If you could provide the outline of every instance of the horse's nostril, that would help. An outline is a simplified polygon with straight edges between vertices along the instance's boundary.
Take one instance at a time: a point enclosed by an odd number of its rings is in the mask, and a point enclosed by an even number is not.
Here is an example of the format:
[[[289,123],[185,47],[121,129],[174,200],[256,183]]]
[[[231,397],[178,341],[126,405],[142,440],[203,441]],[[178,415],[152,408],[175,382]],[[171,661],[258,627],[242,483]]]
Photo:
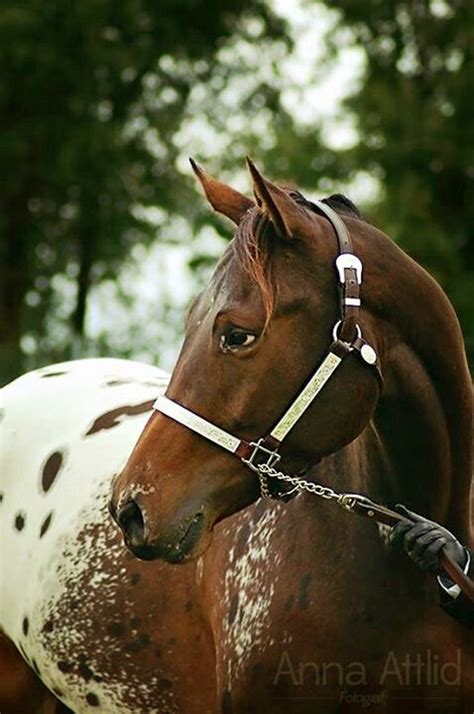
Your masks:
[[[142,545],[144,542],[144,520],[142,512],[136,501],[130,499],[118,512],[116,518],[119,525],[123,531],[126,538],[131,544],[135,546]]]

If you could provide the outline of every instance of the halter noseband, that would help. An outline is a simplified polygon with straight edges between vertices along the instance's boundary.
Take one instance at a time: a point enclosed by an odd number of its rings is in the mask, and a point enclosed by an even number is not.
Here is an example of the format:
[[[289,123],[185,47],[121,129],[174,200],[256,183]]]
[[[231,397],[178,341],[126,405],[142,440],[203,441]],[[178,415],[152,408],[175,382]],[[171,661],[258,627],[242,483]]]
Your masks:
[[[248,442],[233,435],[165,396],[158,397],[153,408],[205,438],[239,457],[246,465],[258,474],[263,495],[272,496],[265,481],[265,474],[271,474],[274,465],[278,463],[281,457],[278,451],[283,440],[308,408],[347,355],[354,351],[358,353],[364,362],[372,367],[380,382],[383,383],[376,352],[363,338],[357,320],[361,304],[360,289],[362,282],[362,262],[353,252],[352,242],[346,226],[338,214],[328,205],[320,201],[313,201],[310,205],[328,218],[334,229],[338,240],[339,252],[335,262],[339,280],[340,292],[340,318],[333,328],[333,341],[326,356],[316,371],[273,428],[269,434],[255,441]],[[282,498],[290,494],[278,493],[272,497]]]

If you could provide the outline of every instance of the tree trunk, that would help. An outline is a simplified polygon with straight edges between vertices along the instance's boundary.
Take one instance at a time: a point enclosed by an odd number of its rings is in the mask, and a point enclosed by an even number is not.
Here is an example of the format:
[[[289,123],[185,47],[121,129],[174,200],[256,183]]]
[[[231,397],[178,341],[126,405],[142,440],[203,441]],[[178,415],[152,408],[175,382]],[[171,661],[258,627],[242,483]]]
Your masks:
[[[13,196],[4,206],[4,246],[2,258],[0,265],[0,386],[5,384],[21,374],[24,370],[24,356],[20,347],[24,299],[29,281],[30,268],[27,251],[27,237],[29,218],[26,196]]]
[[[82,340],[84,336],[88,294],[91,283],[91,272],[95,256],[96,238],[100,227],[98,223],[98,206],[97,197],[84,189],[82,193],[78,231],[78,244],[79,272],[77,282],[77,292],[76,305],[72,317],[73,336]]]

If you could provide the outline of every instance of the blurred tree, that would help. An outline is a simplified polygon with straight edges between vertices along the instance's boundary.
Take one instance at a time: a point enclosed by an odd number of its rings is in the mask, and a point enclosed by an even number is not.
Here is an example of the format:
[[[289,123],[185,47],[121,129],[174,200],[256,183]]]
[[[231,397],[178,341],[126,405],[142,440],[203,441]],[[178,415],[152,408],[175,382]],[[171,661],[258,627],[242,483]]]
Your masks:
[[[374,205],[364,207],[372,220],[399,243],[414,258],[430,271],[450,296],[463,327],[470,363],[474,365],[474,99],[474,4],[469,0],[371,0],[336,0],[326,5],[339,12],[338,29],[327,36],[329,66],[343,47],[353,43],[365,53],[365,73],[343,104],[342,110],[354,116],[358,139],[352,148],[334,152],[325,145],[315,128],[294,133],[282,130],[279,150],[266,158],[276,166],[282,155],[300,158],[291,164],[291,173],[302,185],[313,186],[323,176],[346,182],[363,170],[381,182],[380,196]]]
[[[123,258],[132,253],[134,262],[148,260],[152,254],[135,250],[158,235],[160,242],[192,241],[194,275],[201,281],[222,244],[207,249],[209,234],[227,235],[221,223],[196,196],[192,182],[183,178],[182,156],[191,152],[216,174],[246,190],[249,181],[241,176],[244,155],[251,152],[271,176],[292,179],[311,194],[350,189],[361,173],[379,187],[376,200],[363,206],[367,215],[435,275],[450,296],[461,319],[471,362],[474,358],[473,223],[474,131],[472,121],[474,5],[466,0],[371,1],[341,0],[329,3],[300,0],[300,24],[293,25],[295,47],[305,27],[330,16],[326,39],[318,40],[325,49],[326,59],[316,58],[312,77],[305,52],[299,59],[299,74],[306,78],[295,93],[294,78],[282,73],[290,42],[287,29],[271,15],[272,0],[230,0],[204,5],[188,0],[148,3],[144,0],[127,0],[119,7],[110,0],[87,0],[79,7],[64,7],[50,0],[41,5],[29,0],[19,5],[9,1],[0,10],[0,56],[2,60],[0,156],[7,169],[0,192],[0,381],[38,364],[85,352],[159,358],[148,346],[172,339],[171,332],[150,328],[170,314],[176,323],[179,310],[160,293],[160,317],[153,299],[140,311],[134,303],[144,298],[123,279]],[[335,149],[327,139],[328,119],[317,112],[300,122],[299,111],[310,92],[327,101],[327,91],[319,90],[338,63],[338,55],[353,47],[365,57],[363,77],[356,78],[340,114],[355,126],[351,148]],[[110,318],[104,331],[96,331],[93,346],[83,340],[86,301],[93,286],[103,285],[102,302],[122,299],[124,309]],[[71,324],[80,346],[72,349]],[[25,363],[24,350],[33,354]]]
[[[0,198],[0,384],[22,372],[24,365],[21,338],[27,332],[36,352],[48,352],[50,360],[73,355],[71,338],[68,348],[56,354],[46,334],[45,324],[51,318],[55,276],[63,272],[75,281],[71,319],[74,334],[79,340],[83,334],[88,293],[94,281],[113,276],[132,245],[154,237],[155,229],[133,208],[151,206],[176,207],[178,195],[182,210],[186,205],[186,190],[175,167],[176,150],[171,140],[181,119],[183,108],[193,83],[209,74],[214,54],[226,36],[239,33],[241,19],[257,14],[267,36],[282,34],[282,25],[260,0],[224,0],[199,3],[194,0],[128,0],[118,3],[107,0],[84,0],[81,4],[28,0],[21,3],[5,0],[0,9],[0,59],[2,71],[0,90],[0,159],[3,171]]]
[[[271,129],[261,133],[259,148],[258,137],[247,137],[247,150],[260,157],[270,175],[292,180],[313,193],[347,189],[362,172],[380,186],[376,200],[362,206],[369,218],[396,240],[416,260],[429,270],[444,288],[454,305],[463,327],[470,364],[474,364],[474,126],[472,119],[474,75],[474,3],[464,0],[393,0],[387,1],[338,0],[324,3],[335,19],[323,41],[327,56],[313,68],[313,78],[306,88],[308,93],[314,91],[348,48],[354,47],[364,54],[364,70],[343,102],[340,111],[341,118],[350,117],[353,123],[355,140],[351,148],[335,149],[325,139],[327,119],[315,116],[313,121],[298,122],[298,110],[285,112],[280,104],[278,79],[246,98],[248,104],[263,94],[265,104],[272,112]],[[301,4],[308,9],[322,5],[321,1],[307,0]],[[226,152],[227,160],[232,160],[231,152]]]

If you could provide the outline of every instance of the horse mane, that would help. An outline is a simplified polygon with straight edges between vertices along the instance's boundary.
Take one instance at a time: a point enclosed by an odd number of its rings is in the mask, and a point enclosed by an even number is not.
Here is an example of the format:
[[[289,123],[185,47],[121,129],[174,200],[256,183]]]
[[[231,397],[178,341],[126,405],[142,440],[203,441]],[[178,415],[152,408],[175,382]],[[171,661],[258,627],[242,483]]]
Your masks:
[[[267,326],[274,308],[275,298],[275,289],[272,281],[270,268],[272,247],[274,245],[272,224],[270,220],[257,208],[244,215],[236,233],[233,244],[234,252],[240,264],[251,280],[256,283],[260,291],[263,303]],[[340,214],[349,216],[360,220],[364,220],[360,211],[348,197],[339,192],[321,200]],[[309,210],[319,215],[324,215],[317,206],[295,189],[287,190],[295,201]]]
[[[321,200],[339,213],[346,214],[364,221],[363,216],[358,207],[344,194],[337,193]],[[317,207],[309,201],[305,200],[306,205],[307,203],[312,210],[316,210],[319,214]]]

